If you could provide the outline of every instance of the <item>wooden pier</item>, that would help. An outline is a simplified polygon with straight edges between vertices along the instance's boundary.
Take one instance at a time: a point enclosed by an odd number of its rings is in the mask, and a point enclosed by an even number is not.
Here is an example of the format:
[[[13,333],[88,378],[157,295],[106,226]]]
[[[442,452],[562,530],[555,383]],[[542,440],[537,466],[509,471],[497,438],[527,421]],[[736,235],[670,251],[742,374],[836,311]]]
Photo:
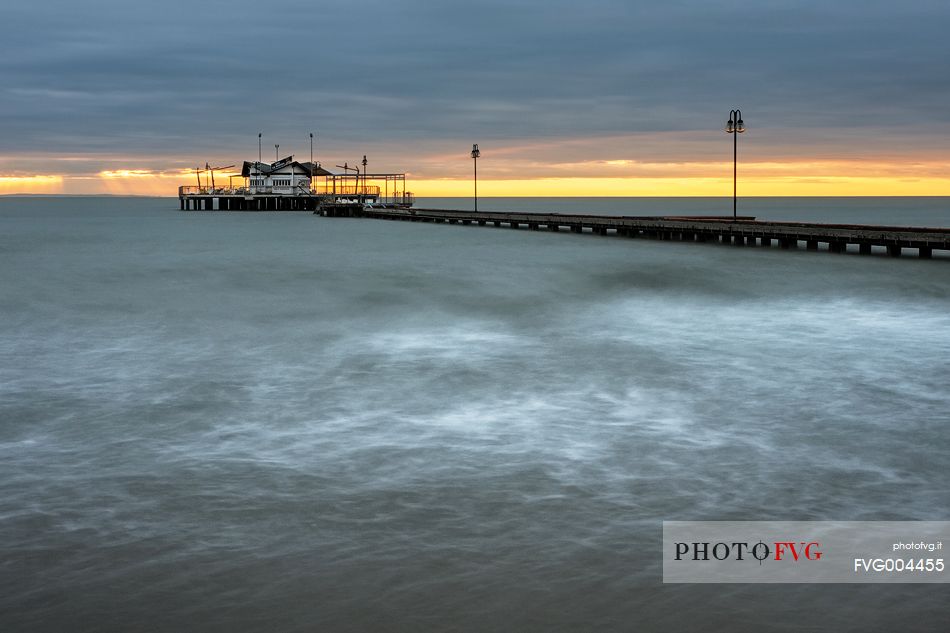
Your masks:
[[[180,210],[261,211],[313,211],[317,209],[321,200],[320,196],[302,195],[292,196],[255,194],[250,195],[223,193],[213,193],[209,194],[197,194],[179,195]]]
[[[931,258],[934,250],[950,251],[950,228],[935,228],[763,221],[747,216],[737,218],[716,216],[618,216],[509,212],[480,212],[428,209],[407,210],[366,208],[352,205],[320,208],[315,213],[329,217],[358,217],[404,221],[504,227],[516,229],[559,231],[689,242],[714,242],[739,246],[778,246],[784,249],[804,248],[810,251],[825,250],[835,253],[854,252],[867,255],[877,251],[898,258],[905,249],[914,249],[921,258]]]
[[[179,195],[180,210],[224,211],[314,211],[319,208],[322,197],[315,195],[300,195],[292,196],[259,194],[247,195],[239,193],[235,194],[228,192],[214,192],[216,193],[183,194]]]
[[[334,174],[313,163],[298,163],[290,156],[271,164],[245,162],[240,176],[229,176],[229,185],[215,186],[214,171],[209,168],[210,175],[205,183],[201,182],[200,171],[196,172],[197,185],[179,186],[178,193],[180,209],[184,211],[312,211],[339,205],[361,207],[367,205],[380,208],[410,208],[414,203],[414,194],[406,190],[406,178],[404,173],[378,173]],[[233,178],[241,178],[244,182],[238,186],[233,185]]]

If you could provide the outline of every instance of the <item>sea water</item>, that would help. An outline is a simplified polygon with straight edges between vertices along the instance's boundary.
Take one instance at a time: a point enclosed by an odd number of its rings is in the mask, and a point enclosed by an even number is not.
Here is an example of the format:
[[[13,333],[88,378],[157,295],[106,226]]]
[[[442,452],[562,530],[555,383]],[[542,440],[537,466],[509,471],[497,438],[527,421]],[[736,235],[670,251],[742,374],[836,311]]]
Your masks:
[[[502,229],[315,217],[308,213],[179,212],[174,198],[0,198],[0,630],[9,631],[403,631],[940,630],[950,619],[944,586],[663,585],[660,548],[663,520],[949,520],[950,511],[950,262],[721,246]],[[740,213],[775,219],[949,226],[950,199],[740,199]],[[484,199],[479,209],[646,214],[731,212],[731,199]],[[472,200],[424,200],[419,206],[465,208]]]

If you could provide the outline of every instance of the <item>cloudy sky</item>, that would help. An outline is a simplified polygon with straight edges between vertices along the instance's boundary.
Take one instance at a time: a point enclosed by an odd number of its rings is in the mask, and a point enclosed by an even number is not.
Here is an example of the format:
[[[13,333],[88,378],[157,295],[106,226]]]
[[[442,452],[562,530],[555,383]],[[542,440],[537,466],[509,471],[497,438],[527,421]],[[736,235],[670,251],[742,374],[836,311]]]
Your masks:
[[[0,192],[26,191],[175,193],[174,186],[190,182],[184,172],[207,161],[225,165],[257,157],[257,132],[263,131],[264,158],[290,154],[309,160],[309,131],[316,133],[316,158],[329,166],[369,157],[371,170],[407,171],[418,195],[468,194],[473,141],[481,144],[480,190],[487,195],[583,195],[591,190],[616,195],[730,195],[732,143],[722,129],[731,108],[741,107],[749,132],[740,137],[740,167],[747,193],[785,195],[880,193],[950,196],[950,4],[944,0],[821,0],[530,1],[395,0],[244,2],[47,1],[7,3],[0,21]]]

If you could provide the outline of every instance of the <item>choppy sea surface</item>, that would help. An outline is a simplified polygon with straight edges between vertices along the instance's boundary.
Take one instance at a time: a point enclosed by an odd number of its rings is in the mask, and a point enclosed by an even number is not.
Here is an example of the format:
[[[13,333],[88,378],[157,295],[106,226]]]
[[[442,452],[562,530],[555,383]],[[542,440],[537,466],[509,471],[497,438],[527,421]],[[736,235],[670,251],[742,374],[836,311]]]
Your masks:
[[[306,213],[179,212],[173,198],[5,198],[0,207],[0,631],[938,631],[950,622],[947,585],[663,585],[660,548],[663,520],[950,520],[950,262],[747,248],[487,228],[322,218]],[[740,213],[778,219],[949,226],[950,198],[921,199],[758,199],[741,201]],[[642,214],[731,212],[731,199],[482,199],[479,208]],[[462,209],[472,201],[431,199],[419,205]]]

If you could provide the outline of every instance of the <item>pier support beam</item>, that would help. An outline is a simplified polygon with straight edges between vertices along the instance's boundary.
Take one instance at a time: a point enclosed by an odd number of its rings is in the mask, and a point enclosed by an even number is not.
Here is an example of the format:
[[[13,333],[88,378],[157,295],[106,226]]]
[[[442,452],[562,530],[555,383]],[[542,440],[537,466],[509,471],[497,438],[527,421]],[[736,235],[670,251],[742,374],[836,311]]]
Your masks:
[[[863,255],[870,255],[872,252],[872,245],[868,243],[861,243],[859,246],[859,253]]]
[[[761,247],[771,247],[772,239],[768,237],[761,237],[759,241]]]
[[[932,248],[928,247],[919,247],[919,257],[921,258],[928,259],[932,258]]]
[[[902,248],[899,246],[892,246],[888,245],[887,248],[887,252],[889,256],[894,257],[901,257]]]
[[[806,243],[806,249],[812,251],[817,251],[818,249],[818,244],[817,240],[807,240]]]

